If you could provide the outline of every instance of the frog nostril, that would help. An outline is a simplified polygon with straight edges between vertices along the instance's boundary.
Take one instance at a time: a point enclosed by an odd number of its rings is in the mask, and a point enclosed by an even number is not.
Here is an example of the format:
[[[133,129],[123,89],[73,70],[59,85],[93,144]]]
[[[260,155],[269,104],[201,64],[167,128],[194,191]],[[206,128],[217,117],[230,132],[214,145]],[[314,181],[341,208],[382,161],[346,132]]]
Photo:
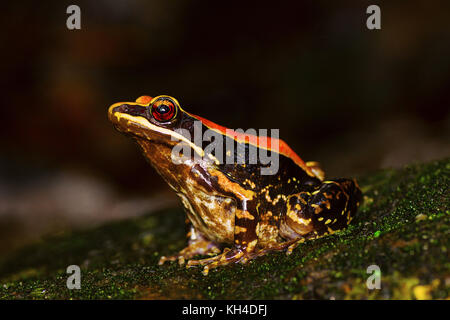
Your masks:
[[[125,113],[127,113],[129,110],[129,106],[127,104],[123,104],[119,106],[118,105],[115,109],[114,107],[114,112]]]

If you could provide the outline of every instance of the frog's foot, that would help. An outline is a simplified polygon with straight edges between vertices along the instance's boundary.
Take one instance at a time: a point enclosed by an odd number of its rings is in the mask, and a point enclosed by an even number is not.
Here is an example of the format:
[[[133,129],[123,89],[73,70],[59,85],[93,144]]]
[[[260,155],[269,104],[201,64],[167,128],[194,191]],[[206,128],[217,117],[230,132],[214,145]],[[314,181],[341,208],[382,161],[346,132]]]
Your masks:
[[[256,258],[264,255],[270,252],[287,250],[289,255],[294,248],[301,243],[305,241],[305,239],[300,239],[292,240],[280,243],[275,243],[266,247],[250,249],[245,247],[244,249],[236,247],[232,249],[228,248],[225,248],[222,253],[213,257],[199,260],[189,260],[186,266],[188,268],[199,265],[204,266],[202,273],[206,276],[208,274],[210,269],[216,268],[218,267],[227,265],[231,263],[239,263],[244,264]]]
[[[236,247],[232,249],[226,247],[222,253],[213,257],[199,260],[189,260],[186,266],[188,268],[195,266],[200,265],[204,266],[202,273],[206,276],[208,274],[210,269],[216,268],[218,267],[227,265],[231,263],[240,263],[244,264],[260,255],[264,255],[265,252],[253,250],[248,250]]]
[[[286,255],[290,255],[297,246],[304,242],[305,242],[306,239],[304,238],[299,238],[299,239],[285,243],[288,245],[284,248],[286,248]]]
[[[306,238],[302,237],[282,242],[276,242],[268,245],[262,248],[261,248],[254,253],[253,252],[253,257],[259,257],[271,252],[279,252],[286,251],[286,255],[290,255],[295,248],[302,243],[306,242]]]
[[[188,246],[180,251],[179,253],[168,257],[162,256],[159,261],[158,265],[163,265],[167,261],[174,261],[178,260],[179,265],[184,265],[185,261],[197,255],[214,255],[220,253],[220,249],[214,242],[203,239],[194,242],[190,242]]]

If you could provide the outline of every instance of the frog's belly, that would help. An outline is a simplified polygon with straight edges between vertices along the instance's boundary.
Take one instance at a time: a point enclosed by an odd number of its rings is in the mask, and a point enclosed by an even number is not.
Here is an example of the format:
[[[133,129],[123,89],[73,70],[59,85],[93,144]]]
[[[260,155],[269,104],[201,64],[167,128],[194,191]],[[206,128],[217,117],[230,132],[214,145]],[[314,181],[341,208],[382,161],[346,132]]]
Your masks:
[[[212,241],[223,243],[233,243],[234,239],[234,217],[236,206],[233,199],[216,195],[211,195],[197,190],[194,197],[189,197],[181,193],[178,194],[186,210],[187,215],[196,230],[200,231],[207,238]]]

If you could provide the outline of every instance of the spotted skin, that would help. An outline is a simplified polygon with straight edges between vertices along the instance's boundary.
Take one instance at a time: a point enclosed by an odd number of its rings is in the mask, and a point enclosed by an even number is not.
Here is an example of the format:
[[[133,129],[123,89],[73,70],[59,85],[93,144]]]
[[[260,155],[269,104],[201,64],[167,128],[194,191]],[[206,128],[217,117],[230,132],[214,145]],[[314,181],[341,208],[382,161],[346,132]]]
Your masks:
[[[287,239],[303,238],[308,239],[312,239],[333,233],[346,227],[354,217],[361,194],[355,180],[341,179],[325,181],[318,186],[313,192],[303,192],[289,196],[287,204],[287,213],[283,216],[282,229],[282,236]]]

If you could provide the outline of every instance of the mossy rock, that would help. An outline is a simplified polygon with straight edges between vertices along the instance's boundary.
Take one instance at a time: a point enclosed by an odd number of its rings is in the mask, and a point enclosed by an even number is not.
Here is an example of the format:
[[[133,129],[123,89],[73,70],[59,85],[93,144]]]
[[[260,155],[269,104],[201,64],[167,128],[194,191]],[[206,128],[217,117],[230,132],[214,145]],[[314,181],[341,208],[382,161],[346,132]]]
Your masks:
[[[290,256],[280,253],[274,253],[256,259],[246,265],[232,265],[210,271],[209,276],[203,276],[199,268],[186,269],[175,263],[157,266],[160,256],[170,254],[182,248],[185,244],[184,215],[181,209],[176,208],[134,219],[112,223],[94,229],[69,233],[46,239],[0,259],[0,299],[172,299],[339,299],[444,299],[449,297],[450,268],[449,251],[449,194],[450,158],[425,164],[411,165],[399,170],[385,170],[359,177],[365,200],[352,224],[345,230],[323,238],[306,242],[298,246]],[[70,265],[79,265],[81,269],[81,290],[68,290],[66,268]],[[367,289],[366,282],[369,276],[366,269],[372,265],[378,265],[382,289]]]

